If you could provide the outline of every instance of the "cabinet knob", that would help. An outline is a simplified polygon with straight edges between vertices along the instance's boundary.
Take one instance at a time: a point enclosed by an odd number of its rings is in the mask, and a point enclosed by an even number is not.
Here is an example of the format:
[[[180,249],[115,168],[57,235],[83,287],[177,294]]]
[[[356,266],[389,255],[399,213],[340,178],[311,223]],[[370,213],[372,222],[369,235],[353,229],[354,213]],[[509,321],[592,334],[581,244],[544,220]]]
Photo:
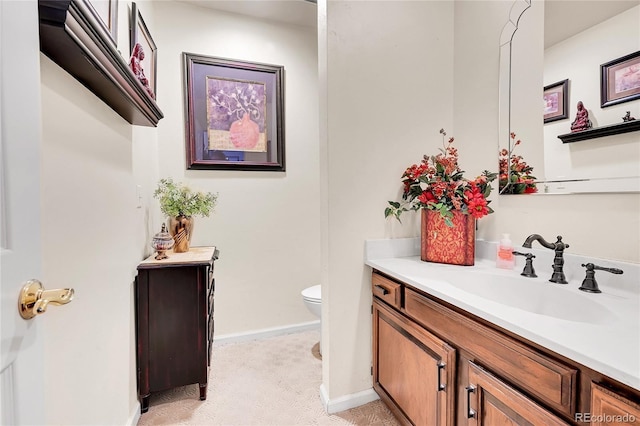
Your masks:
[[[21,317],[27,320],[45,312],[49,304],[61,305],[69,303],[73,299],[74,289],[70,288],[61,289],[45,290],[41,282],[34,279],[26,282],[21,290],[18,303],[18,307]]]

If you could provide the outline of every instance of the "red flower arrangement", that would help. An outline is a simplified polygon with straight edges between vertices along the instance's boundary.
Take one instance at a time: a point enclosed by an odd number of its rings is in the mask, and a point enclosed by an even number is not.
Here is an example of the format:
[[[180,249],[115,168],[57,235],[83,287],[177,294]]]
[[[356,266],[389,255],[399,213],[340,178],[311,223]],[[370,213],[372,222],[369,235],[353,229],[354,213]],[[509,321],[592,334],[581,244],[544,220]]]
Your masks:
[[[513,153],[516,146],[521,145],[521,139],[516,140],[516,134],[511,131],[510,136],[513,141],[511,145],[512,146],[511,153],[506,149],[502,149],[499,153],[499,190],[500,194],[525,194],[537,192],[537,187],[535,182],[536,177],[532,175],[533,168],[524,161],[522,156]]]
[[[414,164],[407,168],[402,176],[403,187],[402,202],[388,201],[390,207],[385,208],[385,217],[394,216],[400,221],[401,214],[406,211],[415,211],[421,209],[426,209],[438,211],[448,226],[454,226],[451,220],[454,210],[470,215],[477,219],[481,218],[493,212],[487,199],[492,189],[490,182],[496,179],[497,174],[485,170],[482,175],[473,180],[464,179],[463,173],[458,164],[458,150],[453,146],[454,138],[450,137],[445,144],[446,132],[442,128],[440,132],[443,136],[443,146],[440,153],[434,156],[424,156],[420,164]]]

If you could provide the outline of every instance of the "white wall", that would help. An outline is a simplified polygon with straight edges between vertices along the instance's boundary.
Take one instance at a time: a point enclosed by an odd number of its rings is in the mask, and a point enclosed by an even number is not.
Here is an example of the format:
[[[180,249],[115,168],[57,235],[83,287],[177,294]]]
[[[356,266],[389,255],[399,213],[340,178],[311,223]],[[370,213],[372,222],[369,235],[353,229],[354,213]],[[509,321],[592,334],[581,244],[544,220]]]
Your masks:
[[[326,135],[320,143],[323,154],[322,179],[327,195],[322,217],[324,249],[322,258],[323,286],[323,382],[330,400],[371,388],[371,302],[370,269],[363,265],[364,239],[383,238],[388,230],[384,212],[387,201],[397,199],[400,187],[400,177],[407,166],[421,160],[423,154],[434,152],[441,144],[439,128],[452,128],[453,88],[453,2],[382,1],[378,2],[332,1],[327,4],[327,20],[318,26],[328,25],[319,43],[321,59],[326,54],[326,69],[320,72],[325,77],[326,91],[320,96],[326,104]]]
[[[137,264],[153,251],[149,246],[153,214],[150,208],[150,182],[157,182],[156,128],[134,128],[55,63],[41,53],[42,127],[42,160],[41,164],[43,267],[43,280],[49,288],[70,287],[75,289],[74,302],[48,315],[43,323],[46,352],[46,417],[48,424],[126,424],[134,417],[137,406],[133,283]],[[127,61],[129,48],[128,30],[129,2],[120,2],[118,47]],[[136,185],[141,185],[139,201]]]
[[[220,250],[220,260],[216,265],[216,336],[266,329],[317,320],[306,308],[299,293],[305,288],[319,283],[320,263],[318,113],[318,83],[316,34],[315,29],[285,25],[176,2],[153,2],[154,27],[150,30],[158,47],[158,102],[165,115],[158,128],[159,170],[162,177],[169,176],[202,190],[219,193],[218,206],[209,218],[196,217],[193,245],[216,245]],[[186,170],[183,100],[182,52],[284,66],[286,172]]]

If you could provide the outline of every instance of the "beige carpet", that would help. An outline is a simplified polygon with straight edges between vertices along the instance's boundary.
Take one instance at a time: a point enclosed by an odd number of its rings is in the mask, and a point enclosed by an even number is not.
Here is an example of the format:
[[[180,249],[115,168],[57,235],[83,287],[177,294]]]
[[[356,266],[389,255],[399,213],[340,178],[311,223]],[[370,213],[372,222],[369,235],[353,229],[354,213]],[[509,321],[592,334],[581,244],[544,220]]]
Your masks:
[[[399,424],[381,401],[377,401],[333,415],[327,415],[323,409],[319,394],[321,379],[321,363],[317,354],[319,331],[314,330],[256,341],[221,345],[214,343],[207,400],[199,401],[197,384],[151,394],[149,411],[141,416],[138,425],[253,425],[276,426],[334,425],[389,425],[394,426]]]

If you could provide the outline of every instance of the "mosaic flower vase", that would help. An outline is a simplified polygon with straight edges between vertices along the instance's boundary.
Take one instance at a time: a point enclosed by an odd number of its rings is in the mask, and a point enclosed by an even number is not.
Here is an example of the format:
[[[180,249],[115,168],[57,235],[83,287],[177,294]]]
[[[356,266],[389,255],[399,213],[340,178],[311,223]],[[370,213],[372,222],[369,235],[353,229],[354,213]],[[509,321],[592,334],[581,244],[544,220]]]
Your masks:
[[[422,209],[421,226],[421,261],[470,266],[474,265],[475,253],[475,220],[473,216],[455,212],[451,220],[454,226],[449,228],[438,211]]]

